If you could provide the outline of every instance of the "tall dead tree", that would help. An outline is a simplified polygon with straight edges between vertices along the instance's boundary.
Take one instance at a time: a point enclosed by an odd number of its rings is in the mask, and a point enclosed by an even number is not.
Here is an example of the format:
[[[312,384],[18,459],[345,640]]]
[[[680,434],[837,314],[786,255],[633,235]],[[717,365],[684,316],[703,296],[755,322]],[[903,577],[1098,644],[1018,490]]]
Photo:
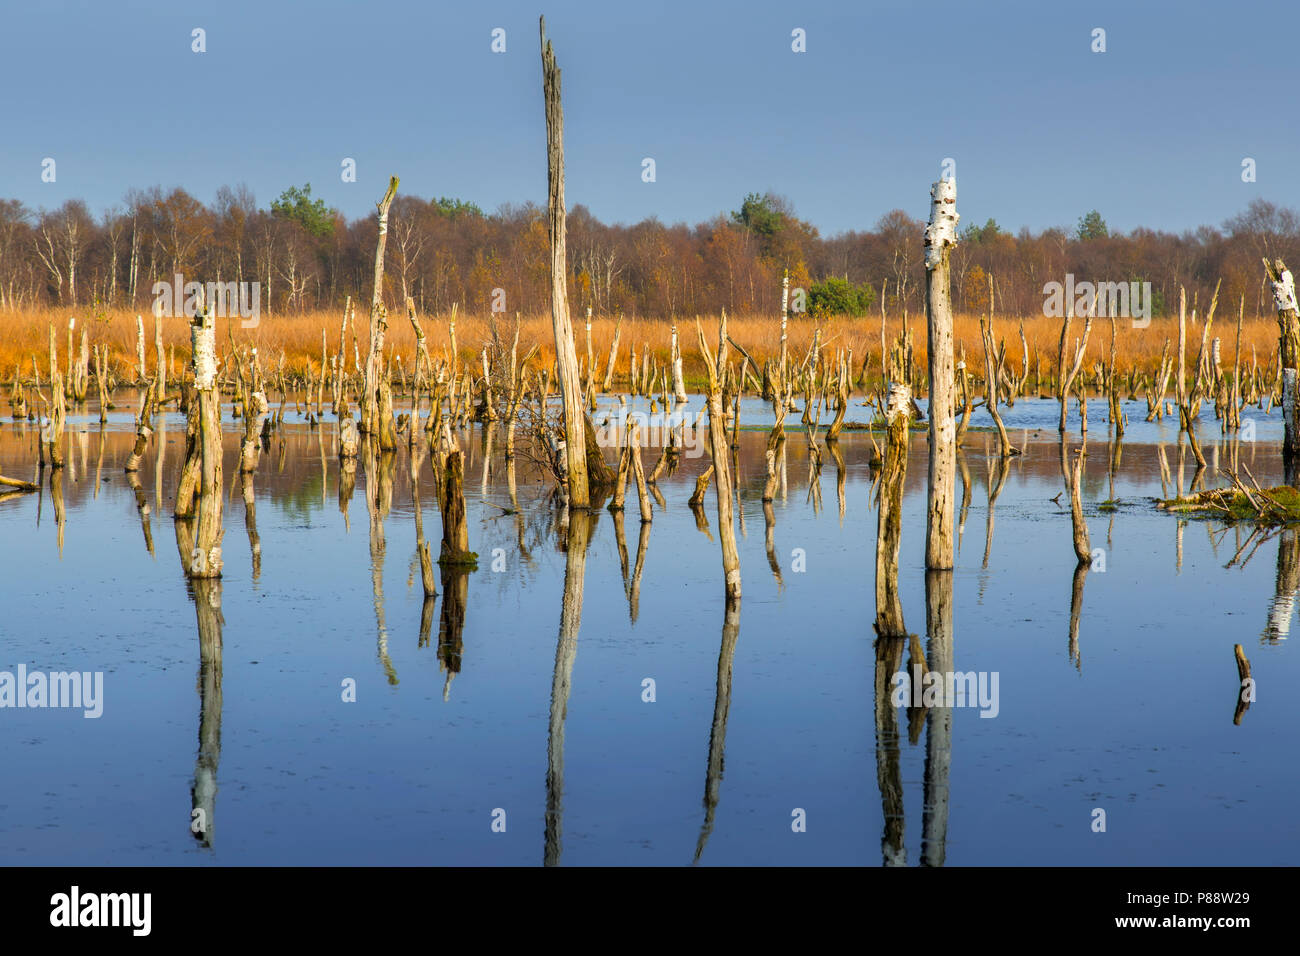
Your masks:
[[[954,562],[953,532],[956,460],[955,421],[954,417],[955,385],[952,307],[950,293],[950,250],[956,244],[958,216],[955,210],[956,181],[943,179],[931,185],[931,218],[925,232],[926,297],[930,391],[929,400],[929,450],[926,567],[931,570],[952,569]]]
[[[551,257],[551,306],[557,368],[564,416],[567,490],[570,508],[587,508],[590,504],[586,453],[585,410],[567,297],[566,228],[563,139],[563,114],[561,102],[561,75],[556,63],[552,47],[545,34],[545,22],[543,16],[539,21],[543,75],[543,86],[547,135],[548,202],[548,234]]]
[[[389,209],[395,196],[399,183],[398,177],[392,176],[385,194],[377,206],[378,233],[374,266],[372,300],[370,312],[370,352],[365,366],[359,426],[360,431],[372,434],[379,430],[379,380],[382,374],[383,352],[387,318],[382,302],[385,250],[387,238]]]
[[[1279,257],[1271,263],[1265,258],[1264,265],[1272,286],[1279,330],[1279,350],[1283,389],[1284,439],[1283,452],[1284,482],[1289,485],[1295,485],[1298,458],[1300,460],[1300,434],[1297,430],[1296,401],[1297,360],[1300,355],[1300,316],[1298,312],[1293,275]]]

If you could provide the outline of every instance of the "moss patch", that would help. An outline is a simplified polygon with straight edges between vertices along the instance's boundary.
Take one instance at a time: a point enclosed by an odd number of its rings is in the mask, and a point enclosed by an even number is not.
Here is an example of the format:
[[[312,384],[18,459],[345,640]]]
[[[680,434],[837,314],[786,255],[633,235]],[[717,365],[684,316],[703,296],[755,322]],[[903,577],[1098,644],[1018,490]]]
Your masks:
[[[1238,490],[1229,488],[1205,491],[1190,496],[1159,500],[1157,507],[1184,516],[1246,522],[1267,526],[1289,525],[1300,522],[1300,489],[1283,485],[1246,494]]]

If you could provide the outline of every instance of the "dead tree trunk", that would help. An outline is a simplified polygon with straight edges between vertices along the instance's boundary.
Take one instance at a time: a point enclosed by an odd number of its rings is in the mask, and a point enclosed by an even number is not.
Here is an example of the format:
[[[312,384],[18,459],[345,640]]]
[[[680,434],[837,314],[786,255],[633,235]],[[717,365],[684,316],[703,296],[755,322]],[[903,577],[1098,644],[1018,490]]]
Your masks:
[[[683,372],[683,361],[675,322],[671,328],[671,342],[670,353],[674,403],[684,403],[688,401],[688,396],[685,390]]]
[[[956,228],[959,218],[955,211],[956,182],[947,178],[936,183],[931,188],[932,205],[930,221],[925,234],[925,249],[929,379],[929,451],[926,568],[932,570],[952,569],[954,560],[953,536],[956,452],[954,409],[955,396],[952,309],[950,294],[950,250],[957,240]]]
[[[621,329],[622,315],[620,315],[616,322],[613,341],[611,345],[606,371],[602,385],[602,392],[609,392],[611,388],[615,367],[619,342],[621,334]]]
[[[205,305],[204,309],[194,316],[191,324],[192,358],[198,411],[196,441],[192,452],[198,456],[199,470],[197,524],[187,574],[191,578],[220,578],[223,566],[221,553],[223,492],[222,483],[222,456],[220,410],[220,394],[216,382],[215,324],[210,305]]]
[[[477,554],[468,550],[468,530],[463,486],[464,476],[460,451],[452,451],[446,458],[444,477],[440,491],[440,500],[443,528],[441,551],[438,563],[443,566],[477,566]]]
[[[1271,263],[1264,259],[1265,268],[1272,285],[1279,329],[1279,353],[1284,385],[1288,382],[1287,370],[1295,372],[1300,351],[1300,316],[1298,312],[1293,276],[1279,257]],[[1284,428],[1283,463],[1284,467],[1284,484],[1295,486],[1297,467],[1300,462],[1300,432],[1297,428],[1295,374],[1291,375],[1289,392],[1284,386],[1283,406]]]
[[[382,299],[384,268],[384,257],[388,227],[388,213],[399,184],[398,177],[393,176],[383,197],[377,205],[378,234],[374,266],[372,300],[370,312],[370,350],[364,373],[359,430],[372,435],[378,429],[378,381],[382,371],[383,350],[386,325],[386,314],[383,309]]]
[[[706,368],[710,448],[713,466],[720,540],[723,559],[724,585],[727,607],[731,608],[741,598],[741,578],[733,517],[733,489],[725,427],[725,413],[722,403],[722,379],[727,363],[728,340],[725,311],[720,320],[717,352],[713,352],[706,342],[702,328],[697,319],[697,333]]]
[[[565,449],[567,461],[568,502],[571,508],[587,508],[590,503],[586,455],[587,450],[583,423],[586,417],[567,298],[566,277],[566,219],[563,138],[563,114],[561,102],[561,77],[551,45],[545,35],[545,21],[541,17],[540,26],[543,72],[543,86],[547,134],[548,180],[548,223],[551,275],[551,306],[557,369],[564,413]]]

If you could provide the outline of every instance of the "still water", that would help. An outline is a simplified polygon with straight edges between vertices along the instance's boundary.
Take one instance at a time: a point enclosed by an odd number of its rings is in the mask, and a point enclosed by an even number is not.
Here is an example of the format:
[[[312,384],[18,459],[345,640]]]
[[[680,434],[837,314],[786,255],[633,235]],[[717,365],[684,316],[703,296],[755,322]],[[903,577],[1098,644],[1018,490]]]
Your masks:
[[[133,439],[129,412],[100,428],[95,410],[69,416],[63,475],[38,475],[35,425],[0,424],[0,474],[42,482],[41,492],[0,497],[0,670],[103,672],[102,717],[71,709],[0,708],[0,863],[13,864],[799,865],[1295,864],[1300,843],[1292,802],[1300,777],[1292,735],[1300,713],[1300,666],[1288,635],[1297,584],[1294,531],[1268,536],[1156,512],[1149,500],[1191,480],[1193,465],[1171,419],[1148,425],[1137,402],[1119,456],[1108,446],[1103,402],[1093,402],[1082,498],[1098,561],[1077,581],[1052,402],[1022,400],[1004,414],[1019,456],[1002,472],[988,431],[968,432],[958,476],[960,547],[952,580],[952,669],[997,677],[997,706],[914,711],[875,706],[875,507],[869,435],[849,430],[812,479],[803,431],[790,430],[781,491],[764,515],[764,431],[740,432],[737,520],[744,595],[738,616],[725,615],[713,488],[700,521],[686,505],[708,453],[659,478],[653,523],[642,527],[633,488],[622,519],[598,511],[581,557],[535,470],[521,458],[510,481],[499,435],[462,431],[474,571],[426,606],[420,581],[408,453],[360,463],[353,492],[341,488],[334,419],[312,430],[292,406],[253,478],[251,510],[237,471],[238,436],[226,408],[224,577],[198,594],[182,575],[170,507],[184,452],[184,420],[173,412],[160,422],[133,489],[123,470]],[[913,433],[904,494],[899,585],[907,628],[926,644],[925,433]],[[1235,453],[1264,485],[1281,480],[1278,418],[1250,408],[1256,440],[1228,444],[1207,412],[1199,429],[1213,487]],[[1258,698],[1236,725],[1235,643],[1250,657]],[[428,457],[418,489],[435,555],[441,530]],[[770,426],[767,406],[745,402],[744,423]]]

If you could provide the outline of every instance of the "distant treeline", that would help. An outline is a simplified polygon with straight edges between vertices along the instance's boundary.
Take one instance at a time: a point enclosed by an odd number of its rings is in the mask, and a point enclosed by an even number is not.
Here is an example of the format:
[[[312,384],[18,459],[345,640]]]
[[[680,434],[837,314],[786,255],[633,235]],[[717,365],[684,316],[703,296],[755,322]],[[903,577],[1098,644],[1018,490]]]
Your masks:
[[[267,208],[259,208],[248,189],[223,187],[209,206],[180,189],[131,191],[123,204],[95,219],[81,200],[70,200],[56,210],[31,210],[16,200],[0,200],[0,310],[55,306],[78,309],[149,308],[153,284],[181,273],[187,281],[260,282],[263,314],[336,308],[349,296],[369,300],[377,226],[372,216],[349,221],[313,196],[309,186],[289,188]],[[581,204],[568,217],[569,289],[575,314],[658,316],[706,314],[778,314],[782,274],[788,271],[795,304],[814,314],[920,313],[923,309],[922,222],[897,209],[886,213],[870,231],[851,231],[825,239],[780,196],[749,194],[735,210],[694,226],[647,220],[630,226],[602,224]],[[1075,227],[1009,234],[993,220],[965,227],[953,256],[953,296],[959,311],[986,312],[992,273],[995,312],[1021,316],[1042,315],[1045,284],[1073,275],[1080,281],[1151,282],[1155,316],[1176,312],[1180,285],[1203,312],[1216,282],[1221,279],[1220,316],[1244,299],[1248,315],[1264,315],[1271,307],[1260,256],[1300,261],[1300,215],[1258,199],[1220,226],[1178,234],[1142,229],[1112,234],[1096,210],[1082,216]],[[462,200],[398,196],[391,211],[384,296],[391,310],[399,310],[408,295],[427,314],[451,309],[536,314],[550,309],[545,210],[535,204],[505,205],[491,215]]]

